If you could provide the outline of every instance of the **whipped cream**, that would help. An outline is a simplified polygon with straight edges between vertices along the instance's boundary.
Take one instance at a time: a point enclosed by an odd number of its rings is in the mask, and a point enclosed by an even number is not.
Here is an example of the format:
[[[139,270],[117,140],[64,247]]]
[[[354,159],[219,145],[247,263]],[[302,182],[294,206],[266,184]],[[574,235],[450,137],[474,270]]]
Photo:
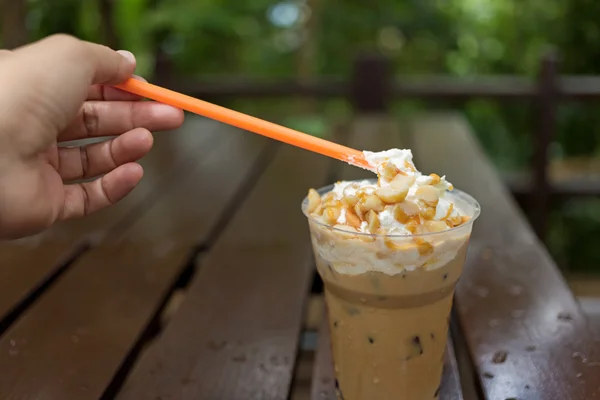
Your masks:
[[[335,183],[333,190],[334,199],[341,200],[346,196],[355,196],[359,192],[370,194],[376,194],[377,189],[391,188],[391,183],[394,179],[388,179],[384,170],[386,163],[390,163],[395,166],[406,180],[408,192],[404,201],[422,207],[422,201],[429,196],[437,196],[437,202],[435,209],[435,215],[432,220],[441,221],[448,218],[455,218],[464,214],[445,196],[447,191],[452,191],[453,185],[443,176],[436,179],[437,175],[424,175],[414,167],[412,151],[408,149],[392,149],[380,152],[363,151],[365,158],[369,164],[376,168],[379,178],[377,183],[367,180],[357,182],[343,181]],[[394,218],[392,207],[386,207],[379,214],[380,225],[383,233],[395,235],[400,234],[412,234],[425,232],[412,232],[406,228],[406,224]],[[341,213],[337,221],[340,225],[346,223],[345,208]],[[363,222],[357,231],[364,232],[369,232],[367,223]]]
[[[378,180],[348,181],[337,182],[331,191],[321,196],[314,190],[309,191],[307,213],[322,225],[311,224],[314,250],[340,273],[357,274],[372,270],[391,275],[420,268],[433,269],[443,267],[456,256],[461,247],[467,243],[471,230],[471,224],[466,224],[476,213],[475,207],[461,195],[452,193],[453,185],[443,176],[423,174],[415,168],[411,149],[391,149],[380,152],[363,151],[365,159],[377,172]],[[450,229],[465,225],[463,229]],[[325,228],[331,225],[335,230]]]

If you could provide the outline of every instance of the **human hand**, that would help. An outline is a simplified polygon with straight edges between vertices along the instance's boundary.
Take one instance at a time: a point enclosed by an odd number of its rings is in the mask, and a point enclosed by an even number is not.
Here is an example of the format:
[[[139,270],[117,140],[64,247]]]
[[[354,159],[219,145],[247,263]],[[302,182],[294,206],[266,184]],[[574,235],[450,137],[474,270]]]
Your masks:
[[[135,60],[131,53],[114,51],[106,47],[86,42],[64,35],[56,35],[12,51],[0,50],[0,239],[9,239],[35,234],[47,228],[57,221],[83,216],[114,204],[128,194],[142,178],[143,168],[135,162],[150,151],[154,140],[149,130],[168,130],[180,126],[183,121],[183,111],[169,106],[153,102],[141,102],[139,97],[105,85],[117,84],[131,77],[135,68]],[[81,147],[57,147],[59,142],[102,136],[117,136],[110,140]],[[95,178],[79,184],[72,181]]]

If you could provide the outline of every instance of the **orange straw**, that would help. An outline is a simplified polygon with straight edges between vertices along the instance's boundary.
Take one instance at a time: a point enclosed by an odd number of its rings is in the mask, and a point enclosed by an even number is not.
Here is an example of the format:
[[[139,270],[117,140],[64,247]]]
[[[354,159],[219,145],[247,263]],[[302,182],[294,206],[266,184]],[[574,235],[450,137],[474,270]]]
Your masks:
[[[334,158],[365,169],[373,171],[373,167],[365,160],[362,152],[342,145],[319,138],[263,120],[213,104],[173,91],[148,83],[134,79],[130,79],[120,84],[114,86],[119,89],[200,115],[249,131],[320,154]]]

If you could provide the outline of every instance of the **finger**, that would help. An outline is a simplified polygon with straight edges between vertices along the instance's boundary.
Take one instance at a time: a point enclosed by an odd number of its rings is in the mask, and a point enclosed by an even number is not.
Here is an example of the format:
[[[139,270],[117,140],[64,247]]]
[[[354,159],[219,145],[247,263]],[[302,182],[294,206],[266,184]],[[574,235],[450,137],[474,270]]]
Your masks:
[[[115,51],[106,46],[81,40],[65,34],[56,34],[20,48],[14,52],[26,56],[36,63],[48,63],[40,65],[51,75],[62,81],[65,71],[69,71],[71,80],[79,82],[86,81],[88,85],[97,84],[116,84],[124,81],[132,76],[136,65],[135,57],[128,51]]]
[[[154,131],[169,130],[179,127],[183,122],[183,111],[168,105],[155,102],[114,102],[88,101],[83,104],[76,117],[58,136],[58,142],[94,137],[118,135],[138,127],[142,127]]]
[[[59,157],[58,172],[62,179],[66,181],[91,178],[107,173],[115,169],[121,165],[138,160],[144,156],[151,150],[153,143],[153,138],[150,132],[145,129],[139,128],[128,132],[112,140],[81,147],[59,148]]]
[[[60,219],[69,219],[84,216],[102,209],[114,204],[122,199],[133,190],[143,176],[143,169],[139,164],[133,163],[129,163],[119,167],[102,177],[90,182],[66,185],[64,186],[65,194],[65,199]]]
[[[135,60],[126,53],[123,55],[104,46],[83,41],[67,35],[52,35],[52,36],[14,50],[12,56],[6,57],[7,61],[0,64],[0,78],[4,94],[10,92],[10,96],[0,97],[0,110],[9,108],[18,111],[10,113],[14,118],[3,118],[13,125],[19,125],[21,132],[34,132],[26,135],[22,142],[33,143],[35,152],[48,145],[72,120],[87,97],[89,88],[92,84],[103,84],[110,85],[122,82],[131,77],[135,68]],[[44,136],[42,142],[35,132],[43,131],[51,133]],[[18,117],[27,114],[27,119]]]
[[[111,86],[103,85],[92,85],[88,91],[88,95],[87,100],[121,101],[134,101],[141,100],[143,97],[121,90]],[[133,75],[132,78],[140,81],[147,82],[145,79],[136,75]]]

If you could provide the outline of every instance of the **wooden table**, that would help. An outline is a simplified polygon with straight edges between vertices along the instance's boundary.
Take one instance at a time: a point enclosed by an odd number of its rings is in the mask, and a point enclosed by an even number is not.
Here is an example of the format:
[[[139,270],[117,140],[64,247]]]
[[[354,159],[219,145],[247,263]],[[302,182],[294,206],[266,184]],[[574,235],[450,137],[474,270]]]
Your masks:
[[[36,237],[0,245],[0,400],[43,399],[61,400],[288,399],[296,364],[304,310],[314,273],[307,223],[298,207],[308,188],[363,176],[361,171],[320,156],[200,118],[190,117],[180,131],[158,133],[154,150],[143,162],[147,173],[141,185],[119,205],[86,219],[62,224]],[[465,275],[458,286],[441,396],[445,400],[565,399],[586,400],[599,398],[600,344],[594,341],[586,319],[546,250],[541,246],[460,116],[449,114],[430,114],[399,122],[380,116],[362,117],[331,131],[331,138],[359,148],[381,150],[392,147],[412,147],[418,167],[425,172],[445,173],[449,180],[478,199],[484,212],[475,225]],[[313,372],[312,399],[334,399],[334,382],[326,327],[321,330]],[[185,293],[182,304],[169,321],[160,318],[173,293]]]

